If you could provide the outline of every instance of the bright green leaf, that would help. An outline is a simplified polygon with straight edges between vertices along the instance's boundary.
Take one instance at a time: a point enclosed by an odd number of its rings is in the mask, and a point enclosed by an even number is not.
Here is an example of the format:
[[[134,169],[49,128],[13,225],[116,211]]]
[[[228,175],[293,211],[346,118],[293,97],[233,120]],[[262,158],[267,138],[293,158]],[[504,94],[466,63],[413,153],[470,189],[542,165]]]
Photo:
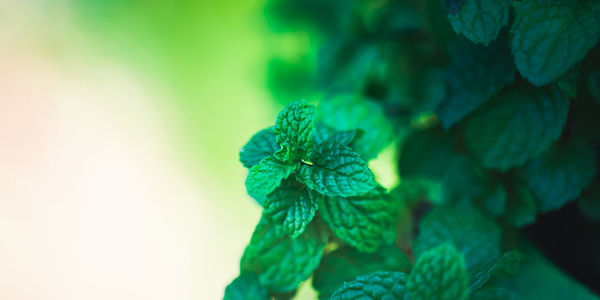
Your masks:
[[[239,276],[230,284],[226,287],[224,296],[223,300],[271,300],[266,289],[260,285],[259,279],[257,275],[252,273],[247,273]]]
[[[261,130],[253,136],[251,138],[246,145],[244,145],[240,151],[240,161],[246,168],[250,168],[259,163],[263,159],[271,155],[281,148],[277,145],[274,131],[272,127],[270,127],[265,129]]]
[[[596,156],[594,151],[585,141],[575,140],[565,145],[558,145],[540,157],[531,161],[522,168],[519,173],[521,178],[526,184],[536,198],[539,204],[539,211],[544,212],[560,208],[569,201],[578,197],[596,174]]]
[[[263,217],[256,227],[249,244],[243,254],[240,267],[242,273],[249,271],[258,273],[261,285],[273,292],[288,292],[296,289],[299,284],[309,278],[314,269],[318,266],[328,238],[327,234],[315,222],[311,222],[300,236],[294,239]]]
[[[486,167],[504,170],[521,165],[529,159],[538,156],[543,152],[560,136],[567,117],[569,103],[557,88],[546,88],[544,89],[520,89],[504,92],[484,105],[467,119],[465,125],[465,138],[468,147],[482,162]]]
[[[448,85],[448,91],[438,110],[440,120],[443,126],[447,129],[495,95],[508,84],[514,82],[515,70],[505,39],[500,39],[487,47],[479,46],[465,41],[453,50],[449,69],[446,74]]]
[[[411,267],[411,262],[405,254],[393,245],[386,245],[381,247],[372,253],[366,253],[358,251],[357,249],[349,246],[339,248],[325,255],[322,260],[321,263],[314,273],[312,282],[314,289],[318,291],[320,299],[329,299],[335,290],[342,286],[344,282],[349,282],[361,275],[365,275],[377,271],[382,271],[409,272]]]
[[[511,29],[512,35],[512,52],[515,57],[516,66],[522,75],[535,85],[540,86],[547,84],[558,78],[576,63],[582,60],[586,54],[597,42],[600,37],[600,1],[558,0],[524,0],[515,8],[516,18]]]
[[[338,144],[325,143],[320,146],[311,158],[311,164],[303,163],[300,167],[299,171],[296,175],[300,181],[304,183],[310,188],[326,196],[331,196],[350,197],[368,193],[376,187],[373,174],[368,167],[368,164],[356,153],[346,146]]]
[[[321,205],[321,215],[323,219],[337,236],[345,242],[361,251],[368,252],[373,252],[382,244],[388,243],[394,240],[387,240],[394,235],[391,235],[395,209],[390,197],[381,189],[375,189],[371,193],[359,196],[346,198],[340,197],[325,197]]]
[[[294,157],[302,159],[310,157],[313,147],[312,138],[312,134],[314,130],[314,120],[315,106],[303,101],[299,101],[288,104],[278,115],[274,128],[277,144],[287,146]]]
[[[452,244],[458,251],[464,255],[467,268],[471,268],[484,263],[498,256],[500,252],[501,230],[499,226],[494,222],[486,217],[474,208],[468,207],[441,206],[435,208],[426,214],[420,222],[418,234],[413,242],[413,247],[416,257],[420,257],[426,251],[442,244]]]
[[[287,178],[294,170],[295,166],[283,163],[271,156],[260,161],[260,163],[252,167],[249,171],[249,173],[245,183],[248,194],[255,199],[262,199],[265,197],[278,187],[283,179]]]
[[[318,207],[318,203],[320,196],[316,193],[307,189],[304,185],[299,183],[295,179],[290,177],[282,182],[280,186],[267,196],[264,206],[264,216],[269,219],[278,226],[281,226],[283,231],[289,234],[294,238],[301,234],[304,230],[306,226],[313,218]]]
[[[407,288],[409,294],[408,299],[413,300],[465,300],[469,299],[470,292],[469,287],[469,276],[465,268],[465,263],[461,254],[456,251],[454,247],[448,244],[443,244],[424,253],[417,261],[408,279]]]
[[[501,28],[507,24],[509,16],[510,8],[512,0],[466,0],[456,15],[448,15],[448,17],[455,31],[462,34],[475,43],[481,43],[487,46],[492,41],[496,39],[499,33]]]
[[[354,281],[346,283],[334,293],[331,299],[334,300],[365,300],[369,299],[376,300],[401,300],[405,299],[407,278],[405,273],[399,272],[392,272],[381,271],[357,277]]]

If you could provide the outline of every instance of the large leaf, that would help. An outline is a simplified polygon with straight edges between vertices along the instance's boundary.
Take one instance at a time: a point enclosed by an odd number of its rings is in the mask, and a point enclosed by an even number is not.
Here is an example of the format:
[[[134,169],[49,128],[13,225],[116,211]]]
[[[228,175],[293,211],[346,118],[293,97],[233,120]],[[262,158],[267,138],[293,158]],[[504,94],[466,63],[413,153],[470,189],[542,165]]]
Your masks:
[[[540,86],[547,84],[557,79],[572,66],[583,59],[588,51],[595,45],[600,37],[600,1],[560,0],[523,0],[516,8],[516,18],[512,27],[512,52],[515,57],[516,66],[522,75],[535,85]]]
[[[529,159],[538,156],[547,149],[560,136],[567,117],[569,103],[557,88],[546,88],[542,89],[522,89],[510,90],[499,95],[476,111],[465,121],[465,137],[468,148],[479,158],[485,166],[502,170],[521,165]]]
[[[395,209],[390,197],[381,189],[375,189],[371,193],[359,196],[346,198],[340,197],[325,197],[320,212],[323,219],[337,236],[345,242],[361,251],[368,252],[373,252],[383,243],[393,242],[389,239],[394,237],[392,229]]]
[[[244,252],[240,266],[242,272],[254,272],[258,274],[261,285],[273,292],[286,292],[293,291],[302,282],[309,278],[314,269],[318,266],[328,238],[327,234],[315,222],[311,222],[300,236],[294,239],[263,217],[256,227],[249,244]]]

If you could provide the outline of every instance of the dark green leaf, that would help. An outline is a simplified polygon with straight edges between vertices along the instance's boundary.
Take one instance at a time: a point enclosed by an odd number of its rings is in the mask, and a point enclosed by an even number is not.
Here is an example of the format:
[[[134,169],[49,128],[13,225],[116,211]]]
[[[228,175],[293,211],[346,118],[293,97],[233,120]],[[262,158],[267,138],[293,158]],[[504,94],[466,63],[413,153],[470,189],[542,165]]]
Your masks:
[[[524,300],[516,294],[504,288],[489,288],[491,289],[486,289],[474,292],[471,298],[473,300]]]
[[[523,187],[514,187],[509,191],[509,195],[506,212],[504,218],[505,221],[509,224],[516,227],[523,227],[534,223],[537,215],[537,210],[534,197],[529,190]]]
[[[510,250],[497,259],[476,268],[477,270],[472,274],[471,281],[471,290],[473,291],[478,290],[485,286],[490,280],[497,280],[506,278],[516,274],[525,258],[521,252],[517,250]]]
[[[512,2],[511,0],[466,0],[457,14],[448,16],[449,19],[455,31],[462,34],[475,43],[480,43],[487,45],[492,41],[496,39],[502,27],[506,25],[508,21],[510,9]]]
[[[371,193],[359,196],[346,198],[340,197],[325,197],[321,205],[321,215],[323,219],[337,236],[345,242],[361,251],[368,252],[373,252],[382,244],[388,243],[394,241],[388,239],[394,237],[392,228],[394,219],[394,214],[395,210],[391,198],[387,195],[383,189],[375,189]]]
[[[315,107],[304,101],[289,103],[278,115],[274,128],[277,144],[288,147],[294,158],[306,159],[310,156],[313,148],[312,139],[312,133],[314,130],[314,119]]]
[[[406,292],[406,274],[401,272],[392,272],[381,271],[357,277],[353,282],[346,283],[334,293],[331,299],[336,300],[404,300]]]
[[[600,185],[594,183],[585,191],[578,201],[578,205],[582,215],[586,217],[590,220],[597,222],[600,222]]]
[[[413,300],[465,300],[469,299],[470,292],[469,287],[469,279],[463,258],[450,244],[443,244],[424,253],[417,261],[410,275],[407,283],[408,299]]]
[[[522,75],[535,85],[540,86],[547,84],[558,78],[576,63],[582,60],[586,54],[597,42],[600,37],[600,1],[560,0],[524,0],[515,8],[516,18],[512,27],[512,52],[515,57],[516,66]]]
[[[539,211],[545,212],[559,208],[569,201],[577,198],[592,179],[596,173],[596,156],[594,151],[586,142],[579,140],[574,140],[565,145],[557,145],[542,156],[529,162],[519,171],[520,177],[526,184],[536,198],[539,204]]]
[[[223,300],[271,300],[266,289],[260,285],[259,279],[257,275],[252,273],[247,273],[239,276],[230,284],[226,287],[224,296]]]
[[[328,238],[327,234],[315,222],[311,222],[300,236],[294,239],[263,217],[256,227],[249,244],[243,254],[240,267],[242,273],[250,271],[258,274],[262,286],[273,292],[285,292],[292,291],[297,288],[299,284],[309,278],[314,269],[318,266]]]
[[[510,83],[514,82],[515,70],[511,56],[506,45],[506,39],[500,39],[488,47],[478,46],[468,42],[463,42],[453,51],[450,66],[446,74],[448,85],[447,94],[438,111],[441,123],[447,129],[484,103]]]
[[[270,127],[265,129],[261,130],[257,133],[244,145],[240,151],[240,161],[246,168],[250,168],[259,163],[263,159],[271,155],[281,148],[277,145],[274,131],[272,127]]]
[[[479,157],[486,167],[506,170],[512,167],[521,165],[529,159],[538,156],[550,146],[560,135],[566,120],[569,103],[557,88],[546,88],[544,89],[524,89],[510,90],[499,95],[484,105],[467,119],[465,125],[465,137],[467,145],[474,154]]]
[[[319,293],[319,299],[329,299],[335,290],[342,286],[344,282],[349,282],[361,275],[365,275],[377,271],[384,271],[409,272],[412,264],[406,255],[393,245],[387,245],[381,247],[372,253],[365,253],[349,246],[339,248],[334,251],[329,253],[324,256],[319,266],[314,273],[312,282],[314,287]]]
[[[264,206],[264,216],[272,221],[276,226],[280,226],[284,232],[289,233],[293,239],[303,232],[306,226],[313,218],[318,208],[318,204],[320,196],[316,193],[307,189],[304,185],[296,181],[296,179],[290,177],[282,182],[280,186],[267,196]]]
[[[426,214],[421,221],[419,227],[419,233],[413,243],[413,247],[416,257],[419,257],[428,250],[440,245],[448,243],[453,245],[458,251],[464,255],[467,268],[471,268],[487,262],[500,254],[501,229],[496,223],[487,218],[476,209],[469,207],[440,206],[435,208]]]

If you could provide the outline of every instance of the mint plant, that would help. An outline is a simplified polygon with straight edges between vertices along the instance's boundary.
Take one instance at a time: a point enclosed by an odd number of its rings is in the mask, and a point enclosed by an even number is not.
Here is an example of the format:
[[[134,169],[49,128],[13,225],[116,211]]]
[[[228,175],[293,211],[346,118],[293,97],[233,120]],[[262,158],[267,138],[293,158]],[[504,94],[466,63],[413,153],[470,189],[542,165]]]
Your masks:
[[[225,299],[288,299],[310,278],[319,299],[599,299],[543,260],[530,241],[536,238],[529,233],[539,219],[577,205],[585,222],[573,236],[597,241],[600,228],[600,181],[597,170],[600,129],[600,0],[393,0],[387,1],[365,0],[269,0],[270,22],[279,31],[305,29],[316,47],[312,59],[303,59],[303,66],[280,60],[268,70],[270,86],[277,97],[299,99],[309,95],[316,105],[303,101],[290,102],[277,116],[274,126],[257,132],[240,151],[240,162],[249,170],[246,182],[247,192],[264,210],[242,258],[239,276],[225,289]],[[399,184],[387,188],[379,184],[368,163],[387,147],[396,147]],[[600,267],[594,264],[600,250],[573,249],[582,253],[591,274],[600,274]]]

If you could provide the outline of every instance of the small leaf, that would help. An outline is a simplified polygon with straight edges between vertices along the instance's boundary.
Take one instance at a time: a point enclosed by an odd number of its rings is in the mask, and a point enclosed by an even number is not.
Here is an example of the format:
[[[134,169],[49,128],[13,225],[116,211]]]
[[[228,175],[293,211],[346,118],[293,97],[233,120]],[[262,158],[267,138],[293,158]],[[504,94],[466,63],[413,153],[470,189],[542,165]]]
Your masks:
[[[240,151],[240,161],[246,168],[250,168],[259,163],[263,159],[271,155],[276,152],[280,148],[276,142],[275,134],[272,127],[271,127],[261,130],[257,133],[244,145]]]
[[[392,272],[381,271],[357,277],[354,281],[346,283],[334,293],[331,299],[334,300],[365,300],[369,299],[378,300],[401,300],[405,299],[406,289],[406,274],[399,272]]]
[[[521,165],[529,159],[537,156],[547,149],[560,135],[566,120],[569,104],[557,88],[529,89],[528,90],[520,89],[508,91],[499,95],[483,106],[468,118],[465,123],[465,137],[467,146],[479,158],[486,167],[504,170]]]
[[[469,299],[470,292],[469,287],[469,279],[463,258],[450,244],[444,244],[424,253],[417,261],[408,279],[407,285],[408,299],[415,300],[464,300]]]
[[[466,262],[466,267],[470,269],[475,266],[485,263],[498,256],[500,252],[501,230],[499,226],[494,222],[486,217],[474,208],[466,207],[441,206],[435,208],[426,214],[421,221],[419,227],[419,233],[413,242],[413,247],[416,257],[423,255],[426,251],[442,244],[452,244],[458,251],[464,255]]]
[[[325,197],[321,209],[321,215],[323,219],[337,236],[345,242],[363,252],[373,252],[383,243],[388,243],[394,240],[388,240],[392,231],[394,216],[394,208],[390,198],[385,193],[382,189],[376,189],[369,194],[347,198],[339,197]]]
[[[354,141],[352,149],[366,160],[374,158],[385,148],[391,144],[395,138],[394,128],[386,116],[382,107],[376,103],[349,95],[340,95],[322,102],[319,107],[318,118],[326,125],[341,131],[361,129],[364,133]]]
[[[515,57],[516,66],[522,75],[535,85],[540,86],[547,84],[557,79],[576,63],[582,60],[586,54],[597,42],[600,37],[600,1],[559,0],[524,0],[515,8],[516,18],[511,29],[512,35],[512,52]]]
[[[376,185],[373,174],[369,169],[367,163],[348,147],[343,145],[326,143],[321,145],[311,158],[312,165],[303,163],[300,167],[299,171],[296,175],[298,179],[312,189],[324,195],[329,196],[351,197],[367,193],[374,189]]]
[[[344,282],[351,281],[360,275],[365,275],[377,271],[409,272],[411,267],[411,262],[405,254],[393,245],[386,245],[381,247],[372,253],[366,253],[358,251],[357,249],[349,246],[339,248],[325,255],[322,260],[321,263],[314,273],[312,282],[314,289],[318,291],[320,299],[329,299],[335,290],[342,286]]]
[[[513,1],[507,0],[468,0],[463,4],[458,13],[454,15],[450,14],[448,17],[455,31],[464,35],[470,40],[475,43],[481,43],[487,46],[492,41],[496,39],[502,27],[506,25],[508,21],[511,3]]]
[[[578,140],[574,140],[565,145],[558,145],[540,157],[531,161],[522,168],[519,173],[521,178],[526,184],[538,201],[540,211],[545,212],[557,209],[561,207],[566,203],[578,197],[582,191],[590,182],[596,173],[596,156],[594,151],[586,142]]]
[[[485,286],[490,280],[497,280],[506,278],[516,274],[524,260],[524,254],[517,250],[511,250],[504,253],[502,256],[495,260],[481,266],[477,268],[477,271],[473,272],[471,280],[471,290],[473,291],[478,290]]]
[[[453,51],[449,69],[446,73],[446,77],[448,85],[446,97],[438,109],[440,121],[445,129],[449,128],[500,91],[508,84],[514,81],[515,69],[511,56],[506,45],[506,39],[501,39],[486,47],[475,45],[469,42],[463,42]]]
[[[526,189],[522,187],[514,187],[509,193],[507,207],[504,219],[510,225],[520,228],[534,223],[537,215],[537,210],[534,196]]]
[[[223,300],[270,300],[268,292],[265,288],[261,286],[257,275],[252,273],[247,273],[239,276],[230,284],[226,287],[224,296]]]
[[[260,163],[252,167],[249,171],[249,173],[245,183],[248,194],[255,199],[262,199],[265,197],[278,187],[283,179],[287,178],[294,170],[295,166],[283,163],[271,156],[260,161]]]
[[[306,226],[313,218],[318,207],[318,203],[320,196],[316,193],[307,189],[306,187],[298,182],[293,178],[288,178],[282,182],[280,186],[268,195],[264,207],[264,216],[272,221],[276,225],[281,227],[283,231],[289,234],[294,238],[301,234],[304,230]]]
[[[250,271],[258,274],[261,285],[273,292],[289,292],[297,288],[299,284],[309,278],[314,269],[318,266],[328,238],[327,234],[315,222],[311,222],[300,236],[294,239],[263,217],[256,227],[249,244],[244,252],[240,266],[242,273]]]
[[[313,148],[312,141],[312,133],[314,129],[314,115],[315,109],[314,105],[309,104],[304,101],[289,103],[278,115],[274,128],[276,136],[276,143],[282,146],[286,144],[294,158],[305,159],[310,157]]]

